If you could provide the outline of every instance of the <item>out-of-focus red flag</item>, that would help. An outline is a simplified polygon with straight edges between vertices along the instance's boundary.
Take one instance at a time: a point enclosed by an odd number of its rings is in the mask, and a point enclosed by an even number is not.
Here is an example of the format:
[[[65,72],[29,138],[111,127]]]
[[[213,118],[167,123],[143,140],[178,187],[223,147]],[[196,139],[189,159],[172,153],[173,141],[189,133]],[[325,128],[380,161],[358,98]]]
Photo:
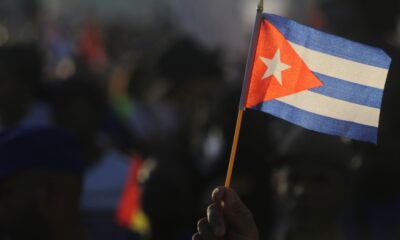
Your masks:
[[[138,181],[138,177],[143,165],[143,160],[141,156],[135,154],[132,161],[129,171],[124,190],[121,199],[117,208],[116,217],[117,222],[121,225],[133,231],[143,235],[147,234],[150,230],[150,226],[148,218],[144,212],[141,207],[141,197],[142,193],[140,185]]]

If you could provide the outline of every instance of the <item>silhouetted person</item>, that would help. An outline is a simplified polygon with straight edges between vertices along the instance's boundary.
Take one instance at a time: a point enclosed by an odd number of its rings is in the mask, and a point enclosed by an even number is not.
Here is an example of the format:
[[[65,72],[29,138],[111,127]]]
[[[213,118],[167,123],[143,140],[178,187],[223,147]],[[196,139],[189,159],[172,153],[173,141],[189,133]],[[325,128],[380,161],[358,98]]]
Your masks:
[[[291,128],[284,140],[279,143],[272,174],[271,181],[273,188],[273,198],[275,203],[269,215],[274,215],[273,220],[272,235],[264,239],[275,240],[301,240],[306,239],[325,240],[348,239],[347,224],[351,215],[348,210],[351,205],[350,191],[352,187],[352,165],[362,160],[351,144],[343,143],[340,138],[323,135],[298,128]],[[256,226],[248,209],[230,189],[221,188],[220,192],[225,192],[225,197],[233,197],[233,200],[224,199],[223,196],[217,197],[214,191],[213,196],[214,202],[207,211],[208,221],[200,220],[198,228],[199,232],[195,239],[214,239],[218,236],[223,236],[227,239],[258,239],[255,234]],[[219,206],[220,202],[214,199],[224,200],[224,207]],[[213,236],[207,233],[210,229],[214,231]],[[258,228],[272,228],[263,225]],[[229,237],[233,234],[240,234],[236,237]],[[227,201],[234,201],[229,205]]]
[[[24,128],[10,129],[0,134],[0,239],[17,240],[21,239],[46,240],[83,239],[79,221],[79,200],[81,185],[81,177],[83,170],[83,164],[76,140],[68,133],[60,129],[44,127],[46,128]]]
[[[280,144],[273,168],[272,181],[274,197],[275,223],[273,234],[270,239],[284,240],[299,239],[347,239],[347,223],[350,217],[351,197],[349,193],[353,190],[352,176],[354,175],[352,164],[362,164],[362,156],[355,151],[350,143],[343,142],[340,138],[322,135],[298,128],[291,128],[286,137]]]
[[[98,142],[100,134],[105,122],[107,110],[107,99],[102,89],[97,81],[98,79],[94,78],[90,75],[84,75],[80,76],[77,76],[56,85],[54,88],[52,100],[52,104],[54,123],[61,127],[67,129],[76,136],[79,141],[87,166],[92,164],[97,161],[102,151],[102,149]]]
[[[9,47],[0,47],[0,127],[25,126],[44,126],[49,124],[50,120],[49,112],[46,104],[39,101],[37,97],[40,88],[42,64],[41,65],[42,58],[39,49],[32,45],[17,45]]]
[[[147,106],[147,115],[139,115],[137,120],[146,121],[147,116],[149,120],[143,124],[153,121],[153,135],[152,144],[154,151],[153,155],[157,162],[157,166],[148,179],[144,184],[143,201],[143,206],[150,219],[152,231],[152,239],[180,239],[191,234],[191,223],[195,218],[197,206],[202,200],[201,195],[206,182],[204,178],[210,176],[214,165],[221,155],[221,129],[212,122],[214,108],[210,108],[210,104],[216,106],[220,81],[222,77],[222,70],[218,63],[218,59],[216,55],[207,51],[193,39],[183,38],[173,43],[161,56],[158,62],[157,69],[164,78],[168,80],[169,89],[161,99],[157,99],[151,106]],[[214,149],[210,150],[206,147],[207,138],[211,138]],[[171,215],[176,215],[175,221],[170,221]]]

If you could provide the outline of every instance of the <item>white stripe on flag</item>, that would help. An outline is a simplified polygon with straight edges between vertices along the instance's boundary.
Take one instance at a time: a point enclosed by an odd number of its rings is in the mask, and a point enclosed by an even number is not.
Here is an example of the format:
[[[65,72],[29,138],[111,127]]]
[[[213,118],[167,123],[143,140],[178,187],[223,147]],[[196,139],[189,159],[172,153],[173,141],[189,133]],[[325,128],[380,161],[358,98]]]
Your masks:
[[[278,98],[276,100],[287,104],[300,109],[323,116],[341,120],[348,121],[365,125],[369,126],[378,127],[380,110],[376,108],[369,107],[329,97],[316,93],[309,91],[302,91],[302,92],[284,97]]]
[[[387,69],[377,67],[352,61],[338,57],[316,51],[297,44],[293,43],[289,41],[290,44],[301,57],[309,68],[313,71],[322,74],[332,77],[355,83],[363,85],[380,89],[384,89],[384,87],[388,71]]]

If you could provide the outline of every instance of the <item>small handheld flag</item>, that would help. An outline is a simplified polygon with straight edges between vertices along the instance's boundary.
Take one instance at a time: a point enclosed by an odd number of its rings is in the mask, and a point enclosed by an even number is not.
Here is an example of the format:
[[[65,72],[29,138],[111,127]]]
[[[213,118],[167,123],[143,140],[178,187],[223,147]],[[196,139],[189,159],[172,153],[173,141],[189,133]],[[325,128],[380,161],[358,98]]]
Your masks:
[[[264,14],[261,24],[249,89],[245,107],[263,111],[308,129],[328,134],[340,136],[352,139],[376,143],[381,103],[383,91],[391,60],[382,50],[348,40],[316,30],[276,15]]]
[[[376,143],[377,139],[380,110],[384,87],[391,61],[390,57],[382,50],[319,31],[282,17],[269,14],[263,14],[263,0],[259,0],[256,19],[250,47],[236,127],[225,186],[229,188],[235,158],[243,112],[247,108],[260,110],[310,130],[357,140]]]

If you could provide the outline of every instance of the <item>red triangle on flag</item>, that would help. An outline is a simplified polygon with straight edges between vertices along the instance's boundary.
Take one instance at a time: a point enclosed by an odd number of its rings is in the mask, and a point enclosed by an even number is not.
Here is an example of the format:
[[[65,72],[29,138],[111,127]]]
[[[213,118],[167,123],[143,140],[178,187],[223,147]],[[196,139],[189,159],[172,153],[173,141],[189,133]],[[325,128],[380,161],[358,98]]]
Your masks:
[[[323,84],[312,72],[302,59],[285,38],[282,33],[267,20],[263,20],[261,24],[259,37],[255,57],[250,83],[246,105],[246,107],[253,107],[263,102],[297,93],[312,88],[323,86]]]

